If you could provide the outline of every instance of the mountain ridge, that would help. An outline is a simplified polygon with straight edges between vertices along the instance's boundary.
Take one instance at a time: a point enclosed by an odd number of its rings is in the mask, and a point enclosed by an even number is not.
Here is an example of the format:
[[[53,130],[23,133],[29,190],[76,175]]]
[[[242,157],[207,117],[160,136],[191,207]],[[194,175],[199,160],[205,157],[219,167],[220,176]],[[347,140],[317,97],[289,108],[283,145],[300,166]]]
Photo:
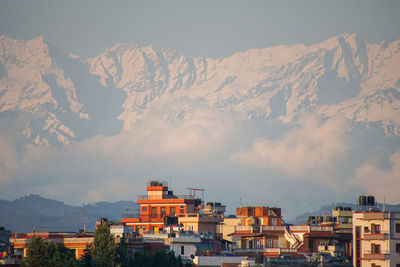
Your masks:
[[[246,113],[248,118],[261,118],[267,120],[279,120],[287,124],[296,122],[297,113],[311,109],[328,118],[343,112],[347,118],[358,123],[378,123],[388,135],[400,135],[400,122],[399,99],[400,77],[400,39],[390,43],[370,44],[362,40],[356,34],[341,34],[318,44],[308,45],[278,46],[235,53],[229,57],[217,59],[203,58],[187,58],[174,47],[162,48],[152,45],[141,47],[136,44],[117,44],[96,56],[86,60],[52,47],[39,37],[26,41],[16,40],[4,36],[0,37],[0,73],[0,112],[15,112],[26,125],[23,133],[31,143],[46,145],[68,144],[72,141],[84,140],[100,134],[113,135],[122,131],[135,129],[135,123],[144,119],[155,109],[164,109],[171,113],[190,115],[193,104],[222,111]]]
[[[104,202],[95,202],[91,204],[84,204],[80,206],[69,205],[59,201],[43,197],[37,194],[30,194],[10,201],[4,200],[0,200],[0,225],[15,232],[30,232],[34,226],[43,231],[57,231],[63,229],[60,231],[77,231],[85,226],[88,231],[94,231],[96,220],[105,217],[112,221],[119,221],[121,214],[125,213],[127,208],[132,212],[138,208],[137,203],[130,201]]]

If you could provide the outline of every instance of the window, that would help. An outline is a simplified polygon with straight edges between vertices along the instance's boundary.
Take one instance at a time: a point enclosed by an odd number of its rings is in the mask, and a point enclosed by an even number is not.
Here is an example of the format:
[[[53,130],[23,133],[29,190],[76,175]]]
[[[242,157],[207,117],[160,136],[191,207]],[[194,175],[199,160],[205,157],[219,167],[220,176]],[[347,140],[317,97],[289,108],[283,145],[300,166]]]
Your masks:
[[[269,239],[267,241],[267,248],[272,248],[272,241],[273,240]]]
[[[400,253],[400,243],[396,243],[396,253]]]
[[[170,207],[170,216],[175,216],[176,210],[176,208],[174,207]]]
[[[277,225],[277,218],[272,218],[272,225]]]
[[[179,254],[184,255],[184,246],[181,246],[181,253]]]
[[[147,211],[147,207],[142,207],[142,211]]]
[[[395,231],[396,233],[400,233],[400,223],[397,223],[395,226]]]
[[[380,234],[381,232],[381,226],[378,224],[371,224],[371,233],[374,234]]]
[[[152,218],[156,218],[157,216],[157,207],[152,207],[151,210],[151,216]]]
[[[366,226],[364,228],[364,233],[369,233],[370,231],[369,232],[369,228],[370,227]]]
[[[183,214],[184,212],[184,206],[180,206],[180,213]]]
[[[160,210],[160,216],[162,217],[166,216],[166,207],[161,207]]]
[[[381,250],[380,248],[381,246],[377,244],[371,244],[371,254],[381,254]]]

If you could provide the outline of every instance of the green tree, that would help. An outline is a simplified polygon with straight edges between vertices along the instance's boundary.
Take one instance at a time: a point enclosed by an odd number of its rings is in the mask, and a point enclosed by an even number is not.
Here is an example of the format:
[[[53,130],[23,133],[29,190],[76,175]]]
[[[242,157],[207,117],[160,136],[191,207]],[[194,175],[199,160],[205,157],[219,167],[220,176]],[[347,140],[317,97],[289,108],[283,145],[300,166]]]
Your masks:
[[[77,266],[78,262],[75,258],[74,252],[71,250],[62,246],[58,246],[58,245],[52,242],[48,242],[44,240],[40,237],[34,237],[28,246],[27,255],[24,264],[25,266],[34,267],[39,267],[43,266],[54,267],[73,266]]]
[[[114,240],[114,238],[110,235],[110,231],[108,225],[102,225],[97,227],[94,235],[94,239],[93,248],[91,252],[93,261],[95,266],[112,267],[116,266],[116,246]]]
[[[92,246],[87,245],[86,249],[85,249],[82,257],[79,261],[80,267],[91,267],[93,265],[92,262]]]
[[[124,237],[120,239],[120,242],[116,249],[116,265],[119,267],[129,267],[132,263],[132,261],[130,255],[129,255],[127,246],[125,241],[125,237]]]

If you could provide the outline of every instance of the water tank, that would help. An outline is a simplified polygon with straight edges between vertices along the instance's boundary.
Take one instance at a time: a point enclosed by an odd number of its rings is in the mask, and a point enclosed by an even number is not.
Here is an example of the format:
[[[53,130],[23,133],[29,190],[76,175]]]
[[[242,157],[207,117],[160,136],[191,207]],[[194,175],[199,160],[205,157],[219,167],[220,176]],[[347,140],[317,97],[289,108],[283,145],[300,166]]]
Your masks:
[[[359,204],[360,206],[364,206],[367,205],[367,197],[365,196],[359,196]]]
[[[344,207],[344,211],[351,211],[352,210],[351,207]]]
[[[367,205],[372,206],[376,205],[375,204],[375,201],[374,196],[367,196]]]
[[[332,222],[332,216],[326,216],[325,218],[326,222]]]
[[[323,216],[318,216],[317,219],[318,222],[323,222],[324,218]]]
[[[309,216],[309,222],[311,222],[315,220],[315,216]]]
[[[343,207],[341,206],[337,206],[336,209],[338,211],[342,211],[343,209]]]

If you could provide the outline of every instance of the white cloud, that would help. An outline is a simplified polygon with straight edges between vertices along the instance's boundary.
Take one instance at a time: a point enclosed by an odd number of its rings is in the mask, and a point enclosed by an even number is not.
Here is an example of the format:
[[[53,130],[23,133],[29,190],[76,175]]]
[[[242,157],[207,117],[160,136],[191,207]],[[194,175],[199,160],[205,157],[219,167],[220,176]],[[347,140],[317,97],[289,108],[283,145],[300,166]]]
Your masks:
[[[384,197],[387,203],[400,203],[400,196],[399,192],[400,186],[400,150],[398,150],[390,156],[390,168],[386,170],[379,168],[374,160],[370,160],[370,162],[365,164],[361,166],[355,170],[355,177],[351,182],[352,184],[362,188],[368,193],[378,198],[378,201],[383,201]]]
[[[282,172],[289,177],[302,177],[319,168],[329,168],[333,166],[335,161],[346,153],[349,148],[346,137],[348,130],[348,123],[344,116],[339,116],[328,119],[325,121],[315,115],[306,114],[300,122],[299,127],[289,131],[277,140],[272,140],[264,138],[255,139],[252,144],[251,148],[242,150],[231,157],[234,162],[266,169],[276,169]]]

